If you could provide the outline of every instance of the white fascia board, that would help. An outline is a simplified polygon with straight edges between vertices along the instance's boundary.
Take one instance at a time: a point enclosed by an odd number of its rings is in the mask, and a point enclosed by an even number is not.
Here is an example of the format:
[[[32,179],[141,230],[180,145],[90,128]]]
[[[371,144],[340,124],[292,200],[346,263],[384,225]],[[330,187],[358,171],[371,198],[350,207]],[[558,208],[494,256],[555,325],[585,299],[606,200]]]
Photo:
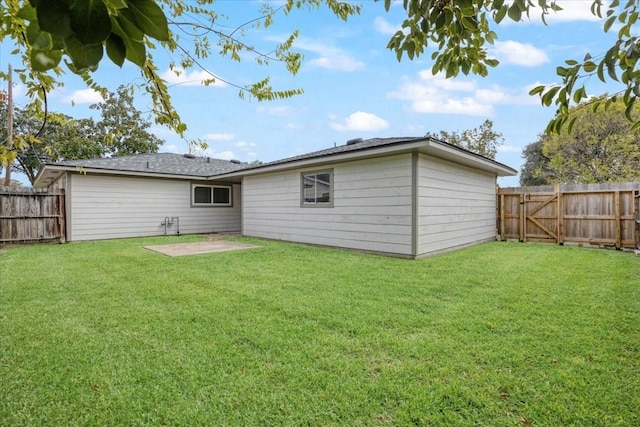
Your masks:
[[[495,173],[499,176],[513,176],[517,175],[517,171],[507,166],[483,157],[452,146],[440,143],[436,141],[430,140],[425,148],[421,152],[474,168]]]
[[[93,168],[89,168],[78,166],[67,166],[45,165],[39,172],[35,180],[35,187],[46,187],[64,172],[72,172],[84,175],[84,174],[113,175],[141,177],[169,179],[194,180],[205,181],[208,177],[191,175],[183,175],[156,173],[107,169]]]

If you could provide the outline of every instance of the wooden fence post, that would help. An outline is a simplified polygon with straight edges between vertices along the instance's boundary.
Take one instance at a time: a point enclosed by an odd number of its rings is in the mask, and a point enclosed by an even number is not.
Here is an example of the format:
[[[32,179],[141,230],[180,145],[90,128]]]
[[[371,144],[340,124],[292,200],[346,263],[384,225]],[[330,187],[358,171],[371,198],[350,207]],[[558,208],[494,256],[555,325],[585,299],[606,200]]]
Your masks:
[[[621,248],[621,229],[622,231],[621,222],[620,197],[620,191],[615,191],[614,196],[615,221],[615,240],[616,238],[615,246],[618,250]]]

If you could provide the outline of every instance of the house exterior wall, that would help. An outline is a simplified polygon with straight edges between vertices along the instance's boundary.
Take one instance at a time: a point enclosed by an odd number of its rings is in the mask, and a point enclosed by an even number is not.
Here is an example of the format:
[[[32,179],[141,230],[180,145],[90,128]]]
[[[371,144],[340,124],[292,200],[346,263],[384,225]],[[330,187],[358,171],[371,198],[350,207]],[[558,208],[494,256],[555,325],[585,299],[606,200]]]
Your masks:
[[[402,154],[388,157],[363,160],[254,176],[244,176],[243,181],[243,216],[242,231],[243,235],[290,241],[412,256],[412,181],[411,154]],[[333,203],[331,207],[301,207],[301,173],[309,171],[333,169]]]
[[[229,207],[191,207],[191,181],[181,180],[95,175],[68,174],[66,184],[68,225],[67,238],[72,241],[135,237],[161,235],[165,233],[165,227],[160,225],[165,217],[179,217],[180,234],[219,232],[239,232],[241,225],[241,202],[240,185],[232,185],[233,206]],[[178,224],[175,223],[167,228],[167,234],[176,234]]]
[[[417,165],[417,256],[422,256],[482,242],[495,240],[496,234],[496,175],[419,154]]]

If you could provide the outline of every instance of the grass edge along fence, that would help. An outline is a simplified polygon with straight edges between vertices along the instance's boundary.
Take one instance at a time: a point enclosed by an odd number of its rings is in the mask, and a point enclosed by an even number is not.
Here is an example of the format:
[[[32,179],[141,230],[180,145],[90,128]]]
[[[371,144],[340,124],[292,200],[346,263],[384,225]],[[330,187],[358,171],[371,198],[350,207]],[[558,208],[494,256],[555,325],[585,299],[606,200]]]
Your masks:
[[[514,240],[561,244],[569,243],[574,244],[632,249],[640,247],[640,182],[624,183],[590,184],[498,188],[497,196],[497,224],[499,240]]]
[[[48,241],[54,241],[65,242],[65,194],[63,189],[20,188],[0,186],[0,244],[23,243],[27,242],[32,243]]]

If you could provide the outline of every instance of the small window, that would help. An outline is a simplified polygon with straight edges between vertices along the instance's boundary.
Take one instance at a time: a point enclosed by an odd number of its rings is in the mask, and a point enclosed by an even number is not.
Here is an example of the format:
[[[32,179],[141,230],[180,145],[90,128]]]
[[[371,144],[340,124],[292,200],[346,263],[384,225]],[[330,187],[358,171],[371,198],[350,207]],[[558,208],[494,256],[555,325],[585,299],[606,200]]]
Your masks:
[[[221,186],[199,185],[194,184],[192,187],[192,205],[197,206],[231,206],[231,186]]]
[[[323,171],[305,172],[301,174],[301,204],[304,206],[320,206],[329,207],[333,206],[333,171],[330,170]]]

